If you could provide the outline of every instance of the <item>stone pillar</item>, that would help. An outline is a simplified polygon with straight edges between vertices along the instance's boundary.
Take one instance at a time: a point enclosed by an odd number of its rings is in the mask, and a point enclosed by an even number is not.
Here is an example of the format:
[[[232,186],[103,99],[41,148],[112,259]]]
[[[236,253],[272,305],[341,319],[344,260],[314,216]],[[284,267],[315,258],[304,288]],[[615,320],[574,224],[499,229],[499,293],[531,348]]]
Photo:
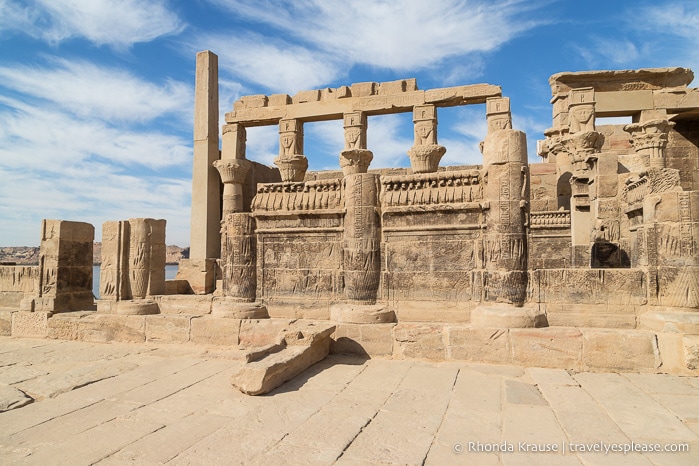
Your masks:
[[[23,310],[50,312],[62,312],[94,309],[94,296],[92,292],[94,227],[88,223],[57,220],[43,220],[40,249],[39,278],[39,289],[37,295],[24,300],[19,307]]]
[[[433,105],[420,105],[414,107],[413,111],[414,133],[414,145],[408,152],[413,173],[431,173],[437,171],[440,159],[446,152],[446,148],[437,144],[437,118],[436,107]]]
[[[486,227],[482,239],[482,252],[485,269],[482,304],[471,311],[471,324],[476,327],[537,327],[547,325],[545,316],[536,308],[524,307],[527,291],[526,213],[529,196],[529,183],[526,134],[512,129],[509,113],[509,101],[505,98],[489,98],[486,103],[486,115],[489,131],[482,145],[485,187],[483,195],[490,205],[486,215]]]
[[[196,59],[194,138],[194,154],[192,178],[192,200],[190,238],[190,258],[181,261],[178,268],[177,279],[186,280],[195,294],[214,292],[215,284],[216,261],[220,253],[221,188],[218,174],[213,166],[213,162],[219,159],[219,140],[218,69],[218,57],[210,51],[198,52]]]
[[[274,164],[279,168],[282,182],[302,182],[308,167],[308,160],[303,154],[303,125],[301,121],[293,119],[280,120],[279,132],[280,138],[280,145],[279,156],[274,160]]]
[[[628,124],[624,126],[624,131],[630,133],[633,146],[646,168],[664,169],[666,165],[665,150],[668,140],[668,134],[670,129],[676,124],[665,119],[653,119],[644,122]]]
[[[219,114],[218,95],[218,57],[210,51],[198,52],[196,59],[194,138],[194,157],[192,179],[192,200],[190,250],[190,259],[199,260],[218,257],[220,250],[219,228],[220,220],[220,182],[212,163],[219,158],[218,118]]]
[[[367,118],[364,112],[359,111],[350,113],[344,114],[344,133],[345,145],[343,150],[340,154],[340,165],[345,176],[358,173],[366,173],[373,156],[372,152],[367,149],[366,133],[367,129]]]
[[[98,312],[139,315],[159,313],[159,306],[149,297],[165,294],[165,273],[166,251],[165,240],[166,220],[135,218],[127,221],[104,222],[103,226],[102,267],[100,279],[100,298],[98,305]]]
[[[572,264],[577,267],[587,267],[591,264],[590,247],[590,239],[595,223],[590,210],[589,184],[592,176],[591,169],[604,140],[602,134],[595,130],[595,104],[593,88],[571,89],[568,99],[569,134],[562,141],[571,157],[572,166],[571,185],[571,218]]]
[[[381,231],[379,213],[379,201],[380,183],[378,174],[347,174],[344,179],[345,187],[345,202],[346,212],[344,220],[343,253],[344,287],[345,303],[331,306],[331,318],[339,322],[362,323],[375,323],[392,322],[395,318],[393,311],[385,309],[384,305],[376,304],[379,290],[381,264],[380,259]]]
[[[236,212],[226,214],[222,223],[221,230],[222,245],[221,260],[223,297],[215,297],[212,306],[212,315],[218,317],[244,319],[251,318],[265,318],[269,317],[265,306],[256,303],[257,275],[257,245],[255,231],[255,219],[248,213]]]

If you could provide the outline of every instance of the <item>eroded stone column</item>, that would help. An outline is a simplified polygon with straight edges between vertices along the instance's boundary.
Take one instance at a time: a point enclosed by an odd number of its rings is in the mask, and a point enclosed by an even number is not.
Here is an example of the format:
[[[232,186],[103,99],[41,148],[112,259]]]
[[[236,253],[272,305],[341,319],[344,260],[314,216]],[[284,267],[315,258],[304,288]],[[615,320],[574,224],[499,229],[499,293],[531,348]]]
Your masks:
[[[486,101],[486,115],[489,131],[482,145],[485,187],[484,195],[490,206],[486,214],[486,227],[482,239],[482,258],[485,270],[482,304],[471,311],[471,324],[477,327],[537,327],[546,325],[546,317],[535,308],[525,307],[527,284],[526,215],[529,194],[529,176],[525,133],[511,129],[508,98],[491,98]]]
[[[366,173],[369,165],[373,157],[373,153],[367,149],[367,142],[366,138],[367,126],[367,118],[365,112],[353,112],[344,115],[344,133],[345,145],[343,150],[340,154],[340,165],[345,176],[351,174],[362,173]]]
[[[223,195],[223,213],[224,219],[227,215],[243,211],[243,184],[251,165],[249,161],[242,159],[222,159],[214,162],[213,165],[218,171],[224,186]]]
[[[331,306],[331,318],[339,322],[368,323],[390,322],[395,319],[394,313],[381,304],[376,304],[380,280],[380,250],[381,240],[380,236],[379,201],[380,182],[378,175],[364,173],[346,175],[344,179],[346,212],[344,222],[343,259],[345,303]]]
[[[133,315],[155,314],[159,313],[159,306],[151,297],[165,293],[165,274],[166,252],[165,238],[166,220],[160,219],[133,218],[126,221],[104,222],[103,227],[102,268],[100,278],[101,295],[97,306],[99,312]]]
[[[280,120],[279,127],[280,143],[279,156],[274,160],[274,164],[279,168],[282,182],[299,182],[303,181],[308,165],[308,160],[303,154],[303,122],[293,119]]]
[[[413,173],[429,173],[436,172],[440,161],[442,157],[446,152],[446,148],[437,144],[437,118],[436,107],[433,105],[419,105],[414,107],[413,113],[414,131],[414,145],[408,152]]]

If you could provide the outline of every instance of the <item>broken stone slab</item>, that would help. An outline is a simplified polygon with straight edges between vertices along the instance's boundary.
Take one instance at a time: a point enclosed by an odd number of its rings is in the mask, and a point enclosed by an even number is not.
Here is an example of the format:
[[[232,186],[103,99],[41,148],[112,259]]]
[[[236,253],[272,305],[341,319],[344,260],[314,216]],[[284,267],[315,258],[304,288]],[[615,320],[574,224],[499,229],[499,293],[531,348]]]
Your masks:
[[[14,387],[7,385],[0,385],[0,412],[6,411],[22,407],[34,401],[31,397],[27,396],[24,392]]]
[[[324,359],[329,353],[331,335],[335,330],[335,325],[324,323],[313,323],[296,321],[281,331],[276,342],[249,352],[246,356],[247,363],[238,370],[231,378],[232,385],[244,393],[250,395],[258,395],[268,393],[281,385],[285,382],[299,375],[312,365]]]

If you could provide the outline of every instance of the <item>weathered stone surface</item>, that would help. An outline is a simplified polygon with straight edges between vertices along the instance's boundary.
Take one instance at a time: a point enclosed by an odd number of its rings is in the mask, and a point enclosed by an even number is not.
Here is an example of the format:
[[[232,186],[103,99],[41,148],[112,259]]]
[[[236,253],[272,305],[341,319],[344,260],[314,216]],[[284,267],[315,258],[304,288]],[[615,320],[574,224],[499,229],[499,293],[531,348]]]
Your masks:
[[[39,311],[35,312],[21,311],[12,313],[12,335],[18,337],[38,337],[42,338],[48,336],[48,320],[51,315],[51,312],[43,312]]]
[[[231,346],[237,346],[239,341],[240,320],[234,319],[222,319],[206,317],[200,317],[191,319],[191,326],[190,341],[199,344],[207,344]]]
[[[33,402],[34,400],[22,391],[14,387],[0,384],[0,412],[3,412],[21,407]]]
[[[159,315],[145,316],[145,333],[147,341],[160,342],[175,342],[180,343],[190,341],[190,321],[193,319],[189,316]]]
[[[582,329],[582,359],[583,367],[587,370],[623,370],[652,371],[659,367],[661,363],[658,348],[657,339],[654,333],[625,330],[626,331],[612,331],[600,329]]]

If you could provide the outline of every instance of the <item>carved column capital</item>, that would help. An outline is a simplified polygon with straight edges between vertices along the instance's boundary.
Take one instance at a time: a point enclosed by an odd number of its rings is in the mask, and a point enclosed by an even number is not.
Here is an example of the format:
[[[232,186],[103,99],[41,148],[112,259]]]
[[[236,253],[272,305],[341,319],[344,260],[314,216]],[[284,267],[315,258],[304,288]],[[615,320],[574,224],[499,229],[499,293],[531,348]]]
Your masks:
[[[413,173],[427,173],[436,172],[441,158],[446,152],[446,148],[437,144],[437,117],[435,105],[420,105],[414,107],[413,113],[414,131],[414,145],[408,152]]]
[[[251,162],[244,159],[227,159],[225,160],[217,160],[213,162],[213,166],[217,169],[224,185],[223,198],[223,213],[225,215],[237,212],[242,212],[243,208],[242,187],[248,172],[251,166]]]
[[[639,123],[626,124],[623,129],[631,135],[631,142],[635,150],[640,157],[647,168],[665,168],[665,150],[668,140],[668,133],[675,123],[662,119],[654,119]]]
[[[340,154],[340,165],[345,176],[358,173],[366,173],[369,165],[373,157],[373,153],[367,149],[366,135],[367,127],[367,118],[364,112],[358,111],[344,114],[344,134],[345,142],[344,149]]]
[[[279,147],[279,156],[274,160],[274,164],[279,168],[281,177],[283,182],[298,182],[303,181],[308,165],[308,160],[303,154],[303,123],[295,119],[280,120],[279,127],[280,142]]]
[[[488,130],[488,133],[501,130],[512,129],[512,122],[510,108],[510,99],[506,97],[494,97],[486,99],[486,118]]]

